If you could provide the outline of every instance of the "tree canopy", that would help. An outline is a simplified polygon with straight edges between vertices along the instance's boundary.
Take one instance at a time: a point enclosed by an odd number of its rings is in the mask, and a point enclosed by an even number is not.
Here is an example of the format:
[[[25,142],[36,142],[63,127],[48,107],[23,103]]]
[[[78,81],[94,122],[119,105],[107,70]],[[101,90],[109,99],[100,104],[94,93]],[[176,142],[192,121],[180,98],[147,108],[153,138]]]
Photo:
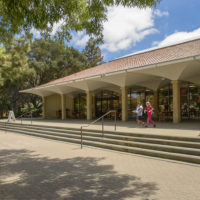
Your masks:
[[[47,36],[52,32],[53,25],[56,23],[61,22],[61,26],[55,36],[55,38],[68,40],[72,37],[70,35],[71,31],[75,31],[86,30],[87,34],[95,36],[99,41],[102,40],[102,23],[106,18],[106,13],[109,6],[117,5],[130,6],[145,7],[150,6],[155,6],[161,0],[33,0],[0,0],[0,41],[6,41],[11,38],[16,34],[23,32],[28,33],[33,28],[40,31]]]
[[[30,77],[34,75],[34,70],[30,69],[28,64],[28,60],[27,53],[29,52],[30,46],[29,42],[26,38],[22,37],[23,38],[14,39],[9,43],[5,45],[5,49],[0,56],[0,66],[1,74],[3,78],[2,80],[2,84],[0,88],[0,103],[3,103],[0,106],[4,110],[9,109],[12,107],[14,111],[18,111],[17,100],[18,102],[20,97],[19,94],[19,90],[23,88],[26,84]]]
[[[62,77],[79,71],[85,68],[86,66],[86,60],[85,55],[80,52],[77,50],[71,47],[67,47],[62,44],[52,40],[50,40],[39,39],[34,41],[31,45],[30,50],[28,53],[28,59],[29,67],[35,71],[35,75],[30,78],[32,79],[29,79],[30,86],[28,87],[34,87],[48,82]]]
[[[16,114],[17,115],[21,113],[23,107],[26,110],[32,108],[37,108],[41,104],[41,100],[39,96],[35,95],[20,94],[19,91],[25,89],[38,86],[53,80],[63,77],[90,67],[86,56],[84,52],[81,52],[76,49],[72,47],[65,46],[64,44],[54,40],[49,39],[47,40],[41,39],[33,40],[33,41],[28,38],[23,37],[13,39],[8,43],[4,47],[0,48],[0,115],[6,112],[10,109],[13,109]],[[98,55],[101,58],[101,52],[99,48]],[[95,55],[92,57],[96,58]],[[96,44],[94,46],[96,49]],[[95,63],[93,60],[91,62]]]
[[[90,38],[87,43],[83,51],[84,55],[85,53],[86,59],[86,66],[88,67],[92,67],[102,63],[103,61],[103,56],[101,55],[101,51],[99,47],[94,39],[95,38]]]
[[[102,62],[102,57],[100,49],[96,44],[103,41],[103,37],[102,33],[103,27],[103,23],[106,19],[107,11],[108,7],[116,5],[144,7],[150,7],[154,6],[162,0],[0,0],[0,43],[5,43],[0,48],[0,115],[9,109],[13,109],[17,115],[20,111],[22,107],[29,107],[30,101],[34,108],[40,101],[39,97],[34,95],[20,95],[19,90],[37,86],[44,83],[82,70],[89,67],[94,66]],[[87,34],[92,37],[88,42],[83,52],[80,52],[72,47],[67,47],[62,43],[56,40],[67,41],[71,40],[71,33],[75,32],[85,30]],[[34,29],[39,31],[44,39],[32,41],[31,30]],[[59,28],[52,39],[52,32],[55,24],[60,24]],[[25,34],[25,37],[18,37]]]

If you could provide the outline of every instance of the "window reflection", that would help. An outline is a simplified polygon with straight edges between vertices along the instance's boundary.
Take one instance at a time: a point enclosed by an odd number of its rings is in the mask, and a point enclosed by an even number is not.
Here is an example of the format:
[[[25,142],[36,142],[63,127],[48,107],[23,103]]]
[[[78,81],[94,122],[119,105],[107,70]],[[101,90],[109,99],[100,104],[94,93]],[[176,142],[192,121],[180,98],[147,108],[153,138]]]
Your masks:
[[[165,87],[164,87],[159,90],[159,101],[158,99],[159,105],[159,111],[163,112],[163,111],[167,112],[168,111],[173,111],[173,100],[172,87],[173,86],[169,85]]]
[[[181,102],[181,110],[182,118],[185,119],[189,118],[190,119],[195,119],[199,117],[200,113],[200,87],[194,84],[187,83],[183,83],[181,86],[180,92]]]
[[[182,82],[180,88],[180,97],[181,115],[182,119],[199,119],[200,117],[200,87],[194,84]],[[172,120],[173,108],[173,98],[172,85],[170,84],[167,86],[159,89],[159,101],[158,99],[159,105],[159,120]]]
[[[119,94],[115,92],[104,90],[106,91],[102,91],[96,95],[95,100],[96,117],[100,117],[101,116],[107,112],[111,110],[115,110],[119,113],[121,112],[119,98]]]
[[[74,112],[76,116],[74,117],[79,118],[85,118],[86,116],[86,94],[78,94],[78,95],[74,97]]]
[[[152,105],[154,104],[154,100],[153,91],[148,89],[142,88],[137,89],[129,88],[128,95],[128,113],[129,119],[132,118],[134,118],[136,114],[132,112],[132,111],[136,109],[137,103],[137,102],[141,102],[141,104],[142,104],[144,108],[145,106],[147,101],[150,101]]]

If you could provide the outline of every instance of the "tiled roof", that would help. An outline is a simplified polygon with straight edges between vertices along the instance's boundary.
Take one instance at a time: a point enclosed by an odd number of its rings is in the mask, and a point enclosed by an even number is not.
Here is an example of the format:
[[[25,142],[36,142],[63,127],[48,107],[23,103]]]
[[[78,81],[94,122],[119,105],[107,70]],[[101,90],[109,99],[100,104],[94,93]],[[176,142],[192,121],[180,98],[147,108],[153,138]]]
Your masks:
[[[181,59],[193,56],[200,55],[200,38],[194,40],[174,45],[156,49],[140,53],[121,58],[90,68],[79,72],[47,83],[42,85],[43,86],[50,85],[63,82],[66,82],[78,79],[85,78],[97,75],[99,75],[126,69],[142,67],[145,66],[160,63]]]

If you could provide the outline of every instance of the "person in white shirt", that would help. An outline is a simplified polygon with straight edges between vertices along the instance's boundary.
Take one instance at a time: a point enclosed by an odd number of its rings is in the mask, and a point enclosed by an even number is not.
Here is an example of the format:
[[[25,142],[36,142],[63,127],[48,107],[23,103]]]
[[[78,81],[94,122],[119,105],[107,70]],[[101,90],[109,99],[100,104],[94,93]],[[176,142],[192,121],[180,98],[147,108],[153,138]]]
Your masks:
[[[139,101],[137,104],[136,110],[132,111],[136,113],[136,120],[139,127],[142,123],[143,109],[143,107]]]

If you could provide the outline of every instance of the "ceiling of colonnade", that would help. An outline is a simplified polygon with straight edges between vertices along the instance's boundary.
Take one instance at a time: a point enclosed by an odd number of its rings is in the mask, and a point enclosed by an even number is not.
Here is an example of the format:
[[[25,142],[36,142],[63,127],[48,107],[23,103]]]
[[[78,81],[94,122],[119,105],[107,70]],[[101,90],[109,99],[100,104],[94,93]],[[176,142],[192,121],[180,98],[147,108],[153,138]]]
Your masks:
[[[200,59],[194,59],[192,60],[186,60],[182,62],[179,62],[171,63],[149,67],[144,67],[128,71],[122,72],[118,72],[115,74],[109,74],[102,77],[98,78],[99,81],[104,81],[102,82],[110,83],[119,87],[145,87],[149,89],[154,90],[158,89],[168,84],[173,80],[187,81],[196,84],[200,85]]]
[[[97,91],[104,90],[108,90],[118,92],[120,91],[120,88],[117,86],[111,83],[103,82],[105,81],[93,80],[81,80],[77,81],[74,81],[70,83],[60,84],[47,86],[35,88],[27,90],[21,92],[35,94],[41,96],[48,96],[56,93],[57,94],[66,94],[73,95],[78,93],[82,93],[88,91],[99,92]]]
[[[195,60],[188,61],[177,63],[150,68],[139,70],[139,72],[145,75],[152,75],[156,76],[161,77],[162,80],[167,79],[171,81],[173,80],[188,81],[192,83],[199,84],[200,84],[200,60],[195,59]]]
[[[109,83],[111,83],[119,87],[119,88],[122,87],[145,87],[152,90],[155,90],[169,83],[170,82],[168,79],[158,76],[156,76],[152,74],[146,74],[138,72],[133,71],[131,72],[126,72],[119,74],[107,76],[102,77],[100,80]]]
[[[194,61],[187,65],[187,66],[184,70],[180,75],[179,80],[188,81],[192,83],[194,83],[198,85],[200,85],[200,60],[196,60]]]

